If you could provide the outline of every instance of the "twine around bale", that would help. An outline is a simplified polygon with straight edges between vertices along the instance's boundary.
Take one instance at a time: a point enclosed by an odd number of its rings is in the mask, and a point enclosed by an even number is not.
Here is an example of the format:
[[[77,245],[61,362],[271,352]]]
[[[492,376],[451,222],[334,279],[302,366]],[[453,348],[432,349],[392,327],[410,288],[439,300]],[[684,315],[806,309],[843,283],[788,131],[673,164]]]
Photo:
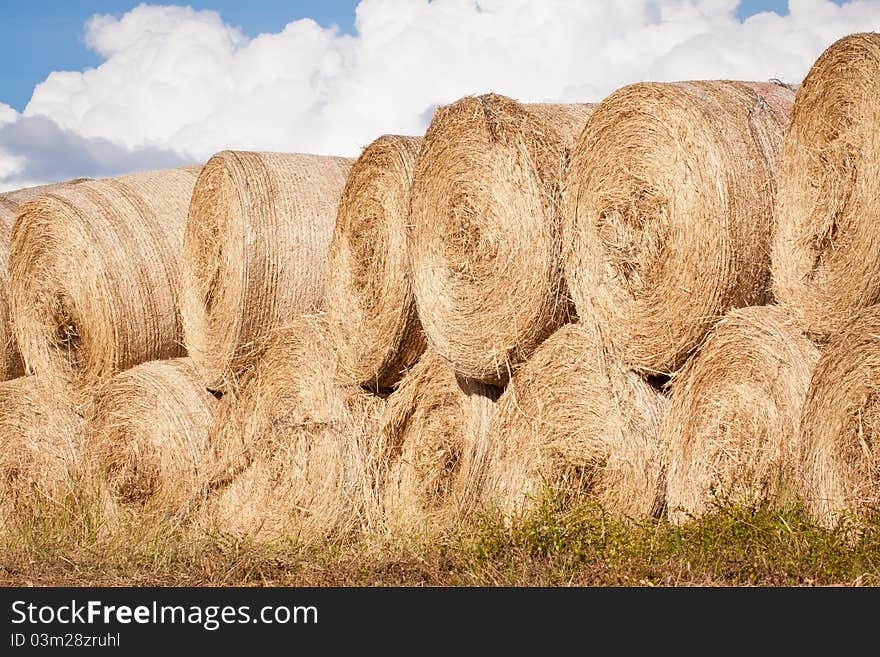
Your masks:
[[[186,211],[196,176],[192,170],[174,169],[67,185],[31,200],[22,207],[13,231],[9,263],[11,299],[17,340],[27,371],[73,384],[86,397],[95,383],[142,362],[181,355],[183,348],[176,293]]]
[[[313,155],[224,151],[213,156],[205,166],[193,192],[186,228],[181,285],[181,308],[187,349],[208,388],[229,391],[246,369],[255,363],[267,335],[303,313],[317,311],[323,302],[327,251],[334,225],[339,197],[351,166],[351,159]]]
[[[777,232],[773,247],[773,291],[778,300],[786,305],[811,336],[822,341],[841,329],[858,309],[880,302],[880,243],[875,234],[880,207],[880,34],[852,34],[831,45],[816,61],[798,91],[780,158],[776,214]]]
[[[717,323],[697,352],[669,386],[670,402],[664,429],[669,445],[666,498],[670,520],[683,522],[710,512],[719,504],[740,504],[751,508],[778,507],[795,500],[803,492],[798,477],[798,431],[800,416],[813,370],[819,358],[819,352],[784,309],[774,305],[733,310]]]
[[[419,315],[431,347],[454,370],[464,377],[490,384],[505,383],[512,367],[526,358],[541,341],[572,316],[563,280],[559,231],[562,182],[570,147],[591,111],[591,105],[524,105],[502,96],[492,94],[462,99],[435,112],[416,166],[411,201],[411,222],[408,238],[414,292]]]
[[[566,279],[579,315],[606,325],[608,338],[620,349],[627,364],[645,374],[671,374],[678,369],[718,318],[731,308],[764,303],[769,283],[769,254],[772,226],[775,163],[793,94],[784,87],[762,83],[698,82],[632,84],[613,93],[596,107],[574,148],[567,178],[564,236],[566,247]]]

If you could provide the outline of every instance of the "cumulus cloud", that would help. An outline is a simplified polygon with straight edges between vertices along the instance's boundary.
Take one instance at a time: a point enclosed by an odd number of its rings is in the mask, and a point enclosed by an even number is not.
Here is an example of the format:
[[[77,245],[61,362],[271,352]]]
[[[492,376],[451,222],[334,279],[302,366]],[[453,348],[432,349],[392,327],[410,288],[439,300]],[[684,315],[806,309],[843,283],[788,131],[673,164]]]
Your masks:
[[[0,156],[0,186],[44,176],[101,175],[177,161],[203,160],[222,148],[352,154],[383,132],[418,134],[425,129],[435,107],[466,94],[495,91],[526,101],[597,101],[617,87],[635,81],[712,78],[801,80],[818,54],[834,40],[850,32],[880,28],[880,1],[855,0],[839,6],[829,0],[790,0],[789,15],[758,14],[741,23],[735,16],[739,0],[630,0],[625,3],[584,0],[363,0],[357,8],[354,37],[305,19],[289,23],[281,32],[249,39],[214,12],[175,6],[139,6],[121,17],[95,16],[85,27],[85,43],[105,60],[98,68],[80,72],[55,72],[35,88],[31,101],[20,116],[0,104]],[[49,166],[54,142],[82,171]],[[24,136],[44,130],[48,136],[32,149]]]
[[[103,137],[84,137],[76,132],[59,127],[57,123],[44,116],[24,116],[15,121],[0,126],[0,142],[2,149],[0,156],[0,177],[4,169],[4,157],[6,161],[7,177],[14,177],[18,183],[16,187],[81,177],[102,177],[142,170],[167,168],[193,163],[194,159],[171,150],[148,146],[135,149],[129,149]]]

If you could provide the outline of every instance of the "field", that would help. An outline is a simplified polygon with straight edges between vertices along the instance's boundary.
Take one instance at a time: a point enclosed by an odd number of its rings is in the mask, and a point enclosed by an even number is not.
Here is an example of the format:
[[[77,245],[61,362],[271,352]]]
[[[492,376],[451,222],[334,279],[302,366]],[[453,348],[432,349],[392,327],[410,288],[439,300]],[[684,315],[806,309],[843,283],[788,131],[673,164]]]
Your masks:
[[[590,502],[574,503],[548,497],[532,513],[508,524],[485,514],[467,525],[431,538],[413,536],[389,544],[361,538],[331,543],[261,545],[237,541],[230,536],[194,535],[169,526],[133,527],[109,540],[95,540],[93,528],[56,518],[54,527],[39,526],[6,538],[0,570],[1,585],[106,586],[132,585],[143,586],[574,586],[737,585],[808,586],[823,585],[880,586],[880,516],[868,521],[857,536],[843,530],[826,530],[812,523],[798,504],[775,513],[723,505],[702,519],[676,527],[665,520],[628,523],[613,519]]]

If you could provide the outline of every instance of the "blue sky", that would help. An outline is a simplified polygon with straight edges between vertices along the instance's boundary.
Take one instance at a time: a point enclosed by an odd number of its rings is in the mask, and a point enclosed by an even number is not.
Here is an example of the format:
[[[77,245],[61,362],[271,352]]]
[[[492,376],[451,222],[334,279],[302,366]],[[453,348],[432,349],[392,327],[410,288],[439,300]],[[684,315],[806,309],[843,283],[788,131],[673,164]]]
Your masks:
[[[85,69],[100,64],[100,58],[85,46],[82,36],[84,23],[94,14],[123,14],[140,3],[132,0],[1,0],[0,5],[0,61],[5,63],[0,69],[0,101],[21,111],[27,103],[35,85],[45,79],[51,71]],[[356,0],[287,0],[194,0],[190,2],[159,2],[155,4],[177,4],[218,11],[226,23],[241,28],[246,35],[253,36],[266,32],[279,32],[288,22],[308,16],[325,27],[335,24],[344,32],[353,34]],[[784,15],[788,10],[788,0],[742,0],[737,15],[741,20],[758,12],[771,11]]]
[[[0,69],[0,101],[22,110],[30,98],[33,87],[54,70],[79,70],[100,65],[100,58],[86,47],[82,39],[84,23],[95,14],[123,14],[141,3],[136,0],[0,0],[0,61],[5,63]],[[353,33],[356,0],[196,0],[181,2],[156,0],[151,4],[174,4],[218,11],[227,24],[239,27],[248,36],[280,31],[287,23],[308,16],[325,27],[335,24],[344,32]]]
[[[353,156],[381,134],[423,135],[436,108],[467,94],[497,92],[524,102],[597,102],[618,87],[643,80],[723,79],[801,81],[820,53],[838,38],[856,31],[880,30],[880,0],[741,0],[560,0],[379,0],[345,1],[195,0],[189,5],[140,5],[131,0],[0,0],[0,191],[69,178],[118,175],[140,170],[203,162],[218,150],[231,149],[319,153]]]

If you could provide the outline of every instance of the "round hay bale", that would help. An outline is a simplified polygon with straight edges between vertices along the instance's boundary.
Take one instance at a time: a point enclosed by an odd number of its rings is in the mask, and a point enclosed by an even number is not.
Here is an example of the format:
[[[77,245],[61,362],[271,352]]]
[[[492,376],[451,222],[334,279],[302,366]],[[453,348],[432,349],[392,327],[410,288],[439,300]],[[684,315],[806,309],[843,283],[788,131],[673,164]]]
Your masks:
[[[665,443],[660,430],[666,401],[646,380],[624,367],[606,346],[595,328],[580,324],[566,325],[545,341],[517,371],[500,399],[488,432],[493,443],[485,458],[483,504],[510,517],[534,509],[546,494],[571,498],[586,495],[617,517],[640,518],[659,515],[663,508]]]
[[[851,319],[853,311],[880,302],[880,241],[876,237],[876,221],[880,213],[880,94],[880,34],[850,34],[829,47],[814,64],[798,91],[780,158],[776,214],[777,230],[772,253],[773,291],[779,301],[787,306],[812,337],[823,339],[840,330]]]
[[[115,500],[125,507],[174,514],[200,490],[207,474],[207,434],[219,401],[203,387],[190,358],[179,358],[165,361],[150,361],[115,375],[98,389],[87,414],[86,436],[89,453]]]
[[[7,530],[15,526],[27,529],[34,526],[38,519],[57,517],[70,517],[78,513],[83,499],[83,470],[80,463],[82,432],[82,418],[76,411],[70,397],[65,391],[52,386],[38,377],[27,376],[0,383],[0,525]]]
[[[626,364],[644,374],[670,374],[678,369],[715,321],[730,308],[763,304],[767,293],[775,163],[793,94],[783,86],[758,83],[718,82],[638,83],[616,91],[597,106],[573,150],[568,174],[564,234],[567,282],[580,317],[594,318],[606,325],[608,338],[620,350]]]
[[[34,199],[22,206],[12,234],[9,268],[11,297],[16,336],[27,370],[42,376],[73,382],[79,390],[89,394],[94,383],[142,362],[180,355],[183,350],[176,291],[186,211],[196,176],[192,170],[175,169],[68,185]]]
[[[271,330],[280,327],[303,313],[317,310],[324,300],[326,256],[334,225],[339,198],[353,159],[313,155],[224,151],[214,155],[204,167],[192,195],[184,242],[181,287],[181,310],[187,349],[208,388],[227,391],[259,355],[258,351]]]
[[[209,436],[210,456],[214,471],[208,485],[213,494],[207,506],[207,523],[215,529],[261,541],[271,541],[286,537],[306,541],[342,535],[369,525],[375,519],[375,496],[369,451],[382,401],[347,378],[339,369],[329,343],[325,318],[305,316],[271,336],[260,363],[243,381],[239,392],[225,396]]]
[[[667,505],[670,519],[677,524],[711,511],[714,505],[732,503],[751,507],[776,506],[792,501],[802,492],[798,479],[798,424],[812,373],[819,358],[819,351],[803,334],[787,312],[775,305],[733,310],[717,323],[695,355],[673,379],[670,387],[670,402],[664,432],[669,443],[667,483]]]
[[[857,521],[861,518],[875,516],[880,508],[880,306],[873,306],[860,312],[828,345],[815,368],[808,390],[800,424],[800,448],[802,472],[807,507],[816,521],[830,527],[841,521]]]
[[[491,385],[506,382],[511,367],[524,360],[539,343],[570,318],[571,309],[563,281],[559,232],[562,182],[570,147],[591,112],[591,105],[524,105],[499,95],[467,97],[436,110],[416,166],[411,199],[411,222],[408,237],[414,291],[419,316],[432,348],[456,373]]]
[[[477,497],[479,481],[470,481],[472,465],[486,439],[486,432],[494,403],[500,392],[497,388],[465,379],[456,375],[432,349],[428,349],[406,374],[395,391],[388,397],[380,420],[378,458],[382,509],[387,531],[401,535],[430,532],[456,522],[473,507]]]
[[[8,273],[9,249],[14,223],[21,205],[27,201],[44,193],[48,193],[60,187],[64,183],[57,185],[46,185],[16,190],[0,194],[0,380],[9,380],[24,374],[24,369],[12,326],[9,299],[9,278]],[[67,184],[73,184],[84,179],[78,179]]]
[[[414,363],[425,348],[425,340],[415,308],[406,245],[406,232],[409,219],[409,201],[414,167],[422,142],[420,138],[385,135],[376,140],[365,149],[352,168],[341,197],[328,257],[326,308],[341,366],[349,370],[358,383],[376,389],[389,388],[400,379],[403,371]]]

